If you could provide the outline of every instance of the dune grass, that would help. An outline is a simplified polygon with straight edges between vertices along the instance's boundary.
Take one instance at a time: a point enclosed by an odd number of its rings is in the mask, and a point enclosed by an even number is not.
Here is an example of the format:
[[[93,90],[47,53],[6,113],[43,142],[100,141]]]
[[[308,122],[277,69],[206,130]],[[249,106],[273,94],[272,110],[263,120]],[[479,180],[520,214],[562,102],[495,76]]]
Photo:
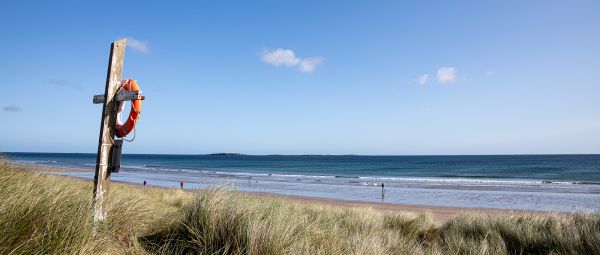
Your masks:
[[[600,216],[596,214],[579,214],[572,216],[544,214],[531,214],[515,216],[493,216],[481,214],[464,214],[442,225],[434,222],[431,215],[380,211],[367,208],[345,208],[297,203],[279,198],[259,197],[233,191],[227,188],[214,188],[188,194],[180,190],[144,188],[112,183],[108,207],[108,220],[96,226],[92,225],[91,198],[92,182],[63,177],[14,170],[0,159],[0,254],[412,254],[600,254]]]
[[[181,191],[157,190],[149,190],[142,192],[128,188],[124,185],[111,185],[111,195],[108,206],[109,219],[96,227],[92,225],[91,182],[57,176],[12,170],[4,161],[0,159],[0,233],[0,254],[84,254],[107,253],[143,253],[144,249],[139,244],[137,236],[153,230],[157,224],[170,224],[168,215],[174,214],[181,205],[176,199],[185,194]]]

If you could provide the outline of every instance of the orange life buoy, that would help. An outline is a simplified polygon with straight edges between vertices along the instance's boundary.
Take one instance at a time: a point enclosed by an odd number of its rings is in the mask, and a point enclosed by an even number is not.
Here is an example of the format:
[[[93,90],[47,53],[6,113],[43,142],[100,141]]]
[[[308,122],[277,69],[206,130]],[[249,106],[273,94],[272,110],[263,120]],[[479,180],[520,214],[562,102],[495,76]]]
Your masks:
[[[116,136],[120,138],[124,137],[133,130],[140,116],[141,111],[142,107],[142,100],[137,99],[131,101],[131,109],[128,117],[125,123],[123,124],[121,116],[125,105],[124,101],[118,102],[118,110],[116,124]],[[136,81],[131,79],[127,79],[127,80],[123,82],[122,89],[129,91],[138,91],[141,93]]]

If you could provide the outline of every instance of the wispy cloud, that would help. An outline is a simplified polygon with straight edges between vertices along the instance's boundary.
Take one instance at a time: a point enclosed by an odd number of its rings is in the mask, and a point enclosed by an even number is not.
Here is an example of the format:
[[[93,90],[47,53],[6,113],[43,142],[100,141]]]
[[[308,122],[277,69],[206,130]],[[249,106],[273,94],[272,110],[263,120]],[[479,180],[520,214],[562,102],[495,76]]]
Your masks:
[[[132,37],[128,37],[127,40],[127,47],[129,47],[136,51],[143,53],[148,53],[150,50],[150,48],[147,41],[144,41],[138,40]]]
[[[65,79],[51,79],[46,82],[49,84],[55,86],[70,88],[78,90],[83,90],[83,87],[80,85],[72,82],[72,81]]]
[[[417,79],[418,84],[423,85],[424,85],[428,82],[429,78],[429,75],[428,74],[424,74],[420,76]]]
[[[440,67],[435,74],[435,76],[425,73],[421,75],[416,78],[416,82],[420,85],[424,85],[431,81],[435,81],[440,84],[453,83],[457,81],[466,79],[466,74],[459,74],[456,68],[449,66],[444,67]]]
[[[269,50],[262,52],[261,57],[262,61],[268,64],[279,67],[279,66],[292,67],[297,67],[300,72],[307,73],[313,73],[319,65],[323,63],[323,57],[315,57],[301,58],[297,56],[293,50],[289,49],[277,48],[278,49]]]
[[[493,71],[486,71],[485,74],[487,76],[491,76],[495,75],[495,72]]]
[[[442,67],[438,69],[437,73],[436,78],[439,83],[451,83],[456,81],[456,69],[453,67]]]
[[[6,105],[8,106],[3,106],[2,109],[3,111],[8,112],[22,112],[22,108],[16,105]]]

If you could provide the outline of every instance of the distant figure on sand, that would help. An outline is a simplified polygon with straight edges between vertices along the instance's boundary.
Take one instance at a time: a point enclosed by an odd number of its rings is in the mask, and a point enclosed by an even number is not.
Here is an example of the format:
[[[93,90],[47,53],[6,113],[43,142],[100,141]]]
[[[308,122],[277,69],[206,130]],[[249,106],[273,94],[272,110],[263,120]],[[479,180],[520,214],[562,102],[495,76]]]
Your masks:
[[[143,185],[145,188],[147,186],[147,182],[148,181],[144,180]]]
[[[184,188],[184,184],[183,180],[180,180],[180,188],[183,189]]]
[[[381,183],[381,188],[382,188],[381,192],[382,200],[384,199],[384,191],[385,193],[384,187],[384,183]]]

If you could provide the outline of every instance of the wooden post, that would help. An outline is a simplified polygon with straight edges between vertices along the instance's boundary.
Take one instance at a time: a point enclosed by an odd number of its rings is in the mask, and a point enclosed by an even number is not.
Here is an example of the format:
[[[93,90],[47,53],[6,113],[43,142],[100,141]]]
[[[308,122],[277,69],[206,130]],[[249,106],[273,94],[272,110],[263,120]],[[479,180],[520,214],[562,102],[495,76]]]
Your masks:
[[[104,98],[98,148],[97,157],[97,161],[95,170],[93,198],[94,208],[94,222],[102,221],[106,218],[105,201],[109,188],[110,174],[110,164],[112,156],[112,148],[114,141],[115,134],[116,116],[117,110],[115,96],[120,87],[121,83],[122,73],[126,43],[126,39],[122,39],[111,44],[105,91]]]

